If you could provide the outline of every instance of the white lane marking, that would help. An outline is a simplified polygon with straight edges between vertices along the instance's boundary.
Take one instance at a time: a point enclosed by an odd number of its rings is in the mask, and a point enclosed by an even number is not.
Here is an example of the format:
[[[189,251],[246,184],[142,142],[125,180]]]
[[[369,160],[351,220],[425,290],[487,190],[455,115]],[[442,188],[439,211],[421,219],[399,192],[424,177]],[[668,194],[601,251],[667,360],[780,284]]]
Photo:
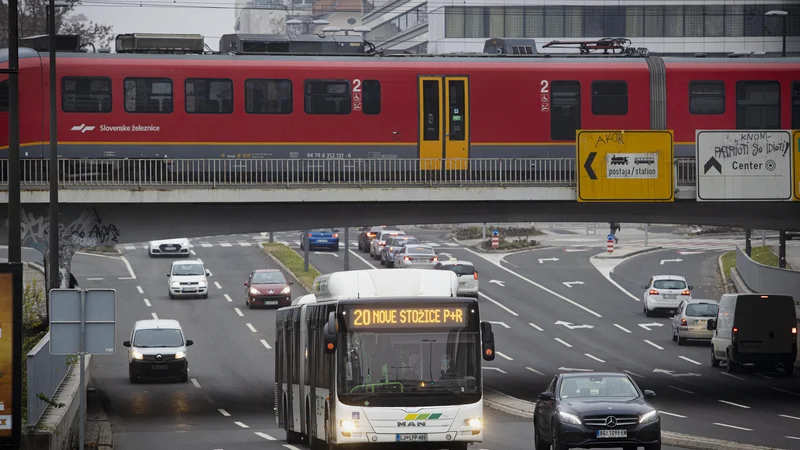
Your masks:
[[[605,363],[606,361],[603,360],[588,353],[585,353],[585,357],[586,356],[592,359],[601,363]]]
[[[694,394],[694,392],[684,389],[671,385],[666,385],[669,387],[675,390],[689,394]]]
[[[218,409],[218,410],[222,415],[226,417],[230,417],[231,415],[226,410],[222,409]]]
[[[136,276],[133,270],[131,265],[125,256],[122,256],[117,259],[120,259],[126,266],[126,267],[129,272],[130,276],[130,278],[125,278],[128,279],[136,279]]]
[[[158,320],[158,317],[156,313],[155,312],[151,313],[151,314],[154,320]]]
[[[539,288],[562,300],[567,302],[601,319],[602,315],[556,292],[549,289],[544,286],[533,281],[503,266],[499,263],[497,263],[486,258],[474,251],[465,248],[465,250],[485,260],[490,262],[500,268],[530,284]]]
[[[623,293],[639,303],[641,299],[632,294],[611,278],[611,274],[614,273],[614,268],[622,262],[622,260],[610,262],[602,260],[598,260],[591,256],[590,262],[610,283],[616,287]]]
[[[479,295],[484,298],[495,304],[514,316],[518,316],[518,314],[509,308],[503,305],[499,302],[484,294],[479,292]]]
[[[796,396],[800,396],[800,394],[790,391],[774,387],[772,387],[772,389],[777,391],[789,394]]]
[[[99,278],[86,278],[87,281],[101,281],[104,279],[101,277]]]
[[[205,248],[209,248],[213,247],[213,245],[209,243],[200,243],[201,246]]]
[[[219,282],[215,281],[214,283],[217,288],[221,290],[222,288]]]
[[[204,264],[203,260],[199,258],[196,260],[198,261],[202,264]]]
[[[242,247],[249,247],[252,245],[248,242],[238,242],[238,244]]]
[[[541,332],[544,331],[542,328],[533,323],[529,323],[530,326],[537,330]]]
[[[143,299],[143,300],[147,307],[151,307],[151,304],[148,299],[144,298],[146,299]]]
[[[282,444],[283,446],[284,447],[290,450],[301,450],[301,449],[292,445],[288,444]],[[482,448],[481,450],[483,450]]]
[[[227,294],[224,294],[225,299],[229,302],[233,302],[232,301],[231,297]]]
[[[234,308],[235,312],[241,317],[245,316],[244,315],[239,308]]]
[[[190,254],[194,256],[196,256],[196,252],[194,250],[190,250]]]
[[[501,352],[497,351],[495,353],[500,356],[507,360],[512,361],[514,359],[505,354]]]
[[[787,415],[779,414],[779,416],[784,418],[796,420],[800,421],[800,417],[791,416]]]
[[[246,323],[246,325],[250,330],[250,331],[254,333],[258,331],[253,327],[253,325],[249,323]]]
[[[623,331],[627,333],[631,333],[631,331],[625,328],[620,325],[615,323],[614,326]]]
[[[654,343],[649,340],[644,340],[644,342],[658,349],[659,350],[663,350],[663,347],[660,346]]]
[[[555,338],[553,339],[560,343],[570,348],[572,347],[572,345],[563,340],[559,338]]]
[[[684,360],[694,364],[697,365],[702,365],[701,363],[693,360],[687,357],[681,356],[679,355],[678,357]]]
[[[234,423],[242,428],[248,428],[250,427],[245,424],[237,421],[238,422],[234,422]]]
[[[374,269],[378,269],[375,266],[360,255],[351,249],[348,249],[349,252],[364,263],[370,267]]]
[[[220,246],[223,247],[232,247],[232,244],[225,242],[220,242]]]
[[[132,245],[126,245],[123,247],[127,250],[136,250],[136,246]]]
[[[743,431],[752,431],[752,429],[735,426],[721,423],[712,423],[715,425],[728,428],[735,429]]]
[[[507,372],[499,368],[495,367],[489,367],[483,366],[482,369],[487,370],[494,370],[504,374],[507,374]]]
[[[260,342],[264,345],[266,349],[271,349],[271,347],[268,342],[264,339],[261,339]]]
[[[735,375],[725,372],[720,372],[720,374],[737,379],[743,381],[745,381],[745,379]]]
[[[136,286],[137,290],[140,294],[143,294],[144,292],[142,287],[140,286]]]
[[[627,370],[623,370],[623,372],[627,373],[636,377],[643,378],[648,378],[644,376],[634,372]]]
[[[270,441],[275,440],[276,440],[275,438],[268,434],[261,432],[255,432],[256,435]],[[288,448],[288,445],[287,446]]]
[[[745,409],[750,409],[750,407],[745,405],[735,403],[723,400],[718,400],[719,402],[733,406]]]
[[[545,374],[537,370],[530,367],[526,367],[527,370],[536,374],[541,375],[539,376],[544,376]]]
[[[456,243],[455,243],[446,243],[444,244],[450,247],[456,247],[460,245]]]
[[[193,385],[197,388],[199,388],[201,387],[199,383],[195,378],[191,378],[191,381]]]
[[[685,419],[687,416],[671,413],[661,410],[659,410],[659,413],[674,417],[681,418]]]
[[[783,436],[786,438],[796,440],[800,440],[800,437],[788,436]]]
[[[755,374],[758,376],[768,380],[772,380],[773,378],[769,376],[762,374]]]

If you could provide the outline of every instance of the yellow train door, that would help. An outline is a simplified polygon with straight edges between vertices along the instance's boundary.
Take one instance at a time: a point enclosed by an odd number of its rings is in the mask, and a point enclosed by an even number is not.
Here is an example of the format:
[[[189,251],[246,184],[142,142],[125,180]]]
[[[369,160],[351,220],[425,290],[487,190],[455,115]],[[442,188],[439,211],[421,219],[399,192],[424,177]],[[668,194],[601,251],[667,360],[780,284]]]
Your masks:
[[[419,144],[420,170],[467,170],[469,166],[469,81],[467,77],[459,76],[422,76],[418,78],[419,112]],[[446,161],[443,167],[442,160]]]

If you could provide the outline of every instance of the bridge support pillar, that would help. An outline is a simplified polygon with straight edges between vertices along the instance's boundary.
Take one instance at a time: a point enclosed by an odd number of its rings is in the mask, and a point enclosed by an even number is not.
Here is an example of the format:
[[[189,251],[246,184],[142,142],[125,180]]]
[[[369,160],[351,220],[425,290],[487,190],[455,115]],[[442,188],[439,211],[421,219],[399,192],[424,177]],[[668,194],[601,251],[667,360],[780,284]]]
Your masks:
[[[785,230],[779,230],[779,258],[778,264],[779,262],[779,268],[786,269],[786,234]]]

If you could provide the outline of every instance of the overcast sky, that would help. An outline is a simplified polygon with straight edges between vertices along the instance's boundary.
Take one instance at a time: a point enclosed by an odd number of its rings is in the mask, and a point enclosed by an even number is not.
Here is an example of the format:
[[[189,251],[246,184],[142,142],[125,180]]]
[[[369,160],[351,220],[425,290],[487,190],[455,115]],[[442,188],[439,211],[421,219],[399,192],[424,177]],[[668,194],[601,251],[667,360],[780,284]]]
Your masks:
[[[136,0],[121,0],[97,1],[105,5],[94,4],[93,0],[87,0],[84,4],[76,8],[72,14],[84,14],[89,20],[106,25],[112,25],[114,35],[128,33],[162,33],[201,34],[206,38],[206,42],[213,50],[218,50],[219,38],[224,34],[234,33],[234,9],[235,0],[177,0],[171,3],[186,5],[181,7],[137,6]],[[169,3],[164,0],[144,0],[145,5],[156,3]],[[115,3],[121,6],[105,6],[110,3]]]

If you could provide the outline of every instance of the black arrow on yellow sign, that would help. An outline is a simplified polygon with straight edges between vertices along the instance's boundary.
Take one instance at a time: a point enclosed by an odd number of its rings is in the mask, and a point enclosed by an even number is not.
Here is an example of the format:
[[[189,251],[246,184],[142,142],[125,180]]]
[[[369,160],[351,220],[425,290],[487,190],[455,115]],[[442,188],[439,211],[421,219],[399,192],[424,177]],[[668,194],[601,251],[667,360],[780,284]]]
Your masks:
[[[591,166],[595,158],[597,153],[595,152],[590,152],[585,162],[584,167],[590,179],[595,180],[597,180],[597,177]]]

